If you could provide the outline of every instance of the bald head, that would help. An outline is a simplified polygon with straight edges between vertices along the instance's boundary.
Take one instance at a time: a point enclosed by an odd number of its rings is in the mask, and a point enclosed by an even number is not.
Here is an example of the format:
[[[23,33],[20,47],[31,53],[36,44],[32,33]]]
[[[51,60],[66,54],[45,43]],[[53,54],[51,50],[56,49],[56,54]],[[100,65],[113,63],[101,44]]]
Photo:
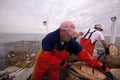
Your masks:
[[[61,26],[69,26],[73,25],[73,22],[68,20],[64,21],[61,23]]]
[[[65,30],[69,33],[70,36],[74,36],[73,35],[75,31],[75,27],[72,21],[66,20],[67,21],[63,21],[60,26],[60,29]]]

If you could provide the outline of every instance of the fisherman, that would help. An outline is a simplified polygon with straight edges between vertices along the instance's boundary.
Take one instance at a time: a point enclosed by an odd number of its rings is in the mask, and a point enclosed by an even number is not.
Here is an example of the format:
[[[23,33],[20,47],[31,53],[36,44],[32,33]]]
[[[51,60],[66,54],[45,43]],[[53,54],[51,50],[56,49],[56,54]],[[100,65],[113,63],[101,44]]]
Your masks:
[[[89,65],[102,71],[109,77],[113,80],[114,80],[112,75],[107,67],[100,62],[95,58],[89,54],[90,53],[81,47],[83,46],[79,45],[79,43],[71,36],[73,36],[75,31],[75,27],[73,23],[74,22],[72,22],[68,20],[64,21],[63,21],[60,26],[57,30],[46,35],[46,36],[42,41],[42,51],[40,55],[38,56],[35,67],[32,78],[32,80],[42,80],[43,77],[46,72],[49,71],[49,77],[50,75],[49,79],[52,80],[59,80],[60,78],[60,72],[61,68],[64,68],[69,69],[71,65],[70,65],[65,62],[68,57],[70,53],[74,53],[78,58],[79,61],[83,61]]]
[[[81,35],[83,35],[81,39],[80,40],[80,45],[85,49],[92,55],[93,55],[96,42],[99,41],[101,42],[106,52],[106,54],[109,54],[109,51],[108,46],[109,46],[102,33],[100,32],[104,30],[103,29],[101,25],[100,24],[96,24],[92,30],[92,28],[88,28],[81,31],[81,33],[80,31],[78,35],[75,35],[75,38],[77,38]]]

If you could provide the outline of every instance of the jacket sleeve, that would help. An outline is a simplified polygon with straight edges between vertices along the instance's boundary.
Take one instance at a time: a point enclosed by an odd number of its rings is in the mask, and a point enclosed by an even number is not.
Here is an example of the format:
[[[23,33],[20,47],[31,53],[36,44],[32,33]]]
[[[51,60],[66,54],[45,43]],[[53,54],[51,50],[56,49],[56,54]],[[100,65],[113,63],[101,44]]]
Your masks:
[[[79,61],[82,61],[91,66],[95,68],[100,70],[101,71],[107,73],[105,72],[109,72],[109,68],[105,67],[106,68],[103,68],[103,64],[99,61],[97,60],[99,59],[97,59],[90,54],[89,52],[84,49],[82,49],[82,50],[77,56]]]

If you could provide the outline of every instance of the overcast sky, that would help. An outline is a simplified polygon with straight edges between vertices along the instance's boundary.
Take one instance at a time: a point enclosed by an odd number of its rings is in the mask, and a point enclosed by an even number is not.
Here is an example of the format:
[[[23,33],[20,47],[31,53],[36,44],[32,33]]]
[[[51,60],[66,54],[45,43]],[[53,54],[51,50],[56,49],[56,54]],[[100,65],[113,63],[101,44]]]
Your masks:
[[[109,34],[110,34],[112,22],[110,18],[116,16],[117,18],[115,25],[117,29],[117,34],[120,34],[119,27],[120,29],[120,0],[68,0],[70,1],[66,0],[0,0],[0,33],[44,33],[52,31],[58,28],[60,23],[64,20],[68,19],[73,21],[75,24],[78,31],[79,31],[84,28],[94,27],[94,25],[98,23],[102,25],[104,29],[104,32],[102,33]],[[48,21],[48,25],[46,26],[43,25],[43,21]]]

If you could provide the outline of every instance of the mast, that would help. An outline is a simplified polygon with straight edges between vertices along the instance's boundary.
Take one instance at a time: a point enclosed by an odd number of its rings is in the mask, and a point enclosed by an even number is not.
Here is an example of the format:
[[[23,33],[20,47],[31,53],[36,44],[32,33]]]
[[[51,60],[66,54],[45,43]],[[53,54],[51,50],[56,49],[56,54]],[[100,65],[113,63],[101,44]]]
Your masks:
[[[43,25],[46,26],[46,35],[48,33],[49,23],[49,18],[46,19],[48,20],[43,21]]]
[[[116,30],[115,23],[117,19],[116,17],[111,17],[112,24],[111,25],[111,36],[110,43],[113,43],[114,45],[116,38]]]

